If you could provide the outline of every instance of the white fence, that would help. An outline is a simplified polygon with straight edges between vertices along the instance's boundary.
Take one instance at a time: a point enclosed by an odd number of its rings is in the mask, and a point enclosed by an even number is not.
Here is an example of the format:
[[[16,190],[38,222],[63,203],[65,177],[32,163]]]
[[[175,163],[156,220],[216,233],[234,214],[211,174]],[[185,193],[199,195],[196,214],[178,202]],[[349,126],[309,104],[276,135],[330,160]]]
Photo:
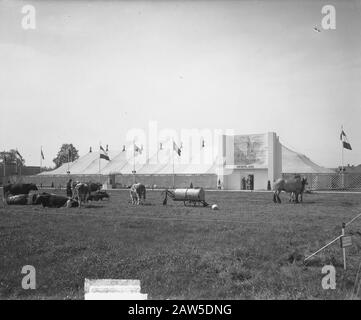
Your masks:
[[[305,174],[301,174],[302,177],[306,177],[308,184],[305,189],[312,190],[348,190],[361,191],[361,173],[324,173],[326,174],[320,173],[309,173]],[[283,177],[286,178],[292,177],[296,174],[283,174]]]

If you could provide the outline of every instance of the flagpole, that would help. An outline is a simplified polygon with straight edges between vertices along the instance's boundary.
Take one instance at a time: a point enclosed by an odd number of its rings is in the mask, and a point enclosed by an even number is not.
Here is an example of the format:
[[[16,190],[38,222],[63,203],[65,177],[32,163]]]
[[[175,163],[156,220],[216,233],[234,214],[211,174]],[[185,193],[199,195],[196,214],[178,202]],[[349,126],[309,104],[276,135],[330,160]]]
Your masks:
[[[172,151],[172,160],[173,164],[172,162],[173,179],[173,189],[175,189],[175,179],[174,164],[174,150],[175,152],[174,147],[174,140],[173,138]]]
[[[41,174],[42,160],[42,145],[41,147],[40,160],[40,170],[39,170]]]
[[[70,146],[67,153],[68,153],[68,167],[67,165],[68,169],[67,167],[68,175],[70,171],[70,166],[69,161],[70,163]]]
[[[101,150],[100,152],[101,148],[100,150],[101,144],[101,142],[99,145],[99,154],[98,165],[98,169],[99,183],[101,183],[100,167],[101,160],[100,155]]]
[[[345,186],[344,181],[344,151],[343,140],[341,140],[341,146],[342,150],[341,157],[341,188],[344,189],[344,184]],[[341,133],[342,135],[344,131],[343,130],[343,124],[341,127]]]
[[[39,173],[41,173],[42,163],[42,154],[43,156],[42,151],[42,145],[41,147],[40,158],[40,162]],[[42,187],[42,183],[41,174],[40,177],[40,187]]]
[[[19,163],[19,159],[16,157],[18,157],[16,154],[15,158],[16,162],[15,161],[16,167],[16,175],[20,176],[19,175],[19,171],[18,173],[19,168],[18,161]],[[16,179],[16,183],[19,183],[19,180],[18,182],[19,178],[17,176]],[[16,148],[16,152],[18,152],[17,150]]]
[[[134,185],[136,183],[135,172],[135,140],[133,140],[133,181]]]
[[[3,170],[4,176],[3,185],[5,185],[6,175],[6,154],[4,149],[3,165]]]
[[[341,159],[341,172],[345,171],[344,170],[344,149],[342,139],[341,141],[342,154]],[[343,124],[341,127],[341,134],[343,131]]]

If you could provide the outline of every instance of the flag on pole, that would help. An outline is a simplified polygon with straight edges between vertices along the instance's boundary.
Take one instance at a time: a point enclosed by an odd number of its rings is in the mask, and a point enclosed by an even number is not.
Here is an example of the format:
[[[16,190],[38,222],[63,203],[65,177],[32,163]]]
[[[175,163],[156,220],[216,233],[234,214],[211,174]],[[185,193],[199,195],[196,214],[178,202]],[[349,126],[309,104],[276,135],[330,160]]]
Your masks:
[[[135,143],[134,145],[134,152],[137,153],[141,154],[143,150],[143,146],[142,145],[140,149]]]
[[[343,129],[342,130],[340,135],[340,139],[342,142],[343,148],[350,150],[352,150],[351,146]]]
[[[177,156],[181,156],[181,150],[173,140],[173,150],[179,155]]]
[[[100,153],[100,159],[104,159],[108,161],[110,161],[110,159],[108,155]]]
[[[102,146],[100,146],[100,150],[104,152],[102,153],[101,151],[100,154],[100,159],[104,159],[108,161],[110,161],[110,159],[106,152]]]
[[[41,149],[41,158],[44,160],[45,159],[44,154],[42,148]]]

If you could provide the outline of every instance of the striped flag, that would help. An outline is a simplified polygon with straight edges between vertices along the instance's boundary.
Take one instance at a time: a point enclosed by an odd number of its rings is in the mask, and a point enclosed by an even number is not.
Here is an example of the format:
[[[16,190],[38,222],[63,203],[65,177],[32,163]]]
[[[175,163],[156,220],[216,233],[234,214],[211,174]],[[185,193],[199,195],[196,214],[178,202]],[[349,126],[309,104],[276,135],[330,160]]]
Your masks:
[[[343,129],[342,130],[340,135],[340,139],[342,142],[343,148],[350,150],[352,150],[351,146]]]
[[[103,147],[100,145],[100,150],[104,152],[102,153],[101,151],[100,154],[100,159],[104,159],[108,161],[110,161],[110,159]]]
[[[173,150],[179,155],[177,156],[181,156],[181,150],[173,140]]]

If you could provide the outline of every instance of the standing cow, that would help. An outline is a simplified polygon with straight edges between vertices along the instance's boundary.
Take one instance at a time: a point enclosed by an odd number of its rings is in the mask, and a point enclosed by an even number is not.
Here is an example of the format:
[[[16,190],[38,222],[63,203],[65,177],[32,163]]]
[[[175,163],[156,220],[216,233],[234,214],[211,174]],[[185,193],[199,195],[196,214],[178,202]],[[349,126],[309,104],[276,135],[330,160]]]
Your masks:
[[[295,201],[296,203],[300,202],[298,200],[298,196],[304,192],[305,186],[307,183],[307,179],[298,177],[293,177],[295,178],[287,179],[278,179],[274,184],[274,188],[273,186],[274,192],[273,201],[276,203],[281,203],[281,198],[280,200],[279,194],[283,191],[287,192],[288,193],[294,193]]]
[[[81,202],[87,202],[90,195],[90,188],[88,184],[79,182],[78,181],[73,184],[73,187],[72,192],[73,190],[72,199],[73,199],[77,200],[79,204],[79,208],[81,206]]]
[[[299,194],[300,198],[300,202],[303,202],[303,194],[305,190],[305,186],[308,184],[307,179],[308,178],[302,178],[301,181],[302,185],[302,189],[300,193]],[[297,202],[296,199],[296,195],[293,191],[290,195],[289,203],[290,202]]]
[[[132,204],[134,204],[139,205],[142,198],[145,200],[146,198],[146,189],[144,185],[145,184],[137,183],[135,184],[133,184],[130,189],[130,196]]]

